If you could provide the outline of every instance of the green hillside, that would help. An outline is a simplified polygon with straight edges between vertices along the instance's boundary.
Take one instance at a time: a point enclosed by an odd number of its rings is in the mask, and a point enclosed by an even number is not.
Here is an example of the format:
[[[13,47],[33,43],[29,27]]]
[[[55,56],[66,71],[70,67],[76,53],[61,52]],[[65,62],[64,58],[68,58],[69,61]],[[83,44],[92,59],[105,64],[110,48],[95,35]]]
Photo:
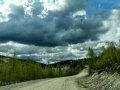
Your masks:
[[[1,56],[0,59],[0,79],[1,83],[0,84],[2,85],[13,84],[11,83],[21,82],[25,81],[38,79],[45,78],[50,78],[59,77],[68,76],[76,74],[84,68],[84,60],[71,60],[63,61],[53,64],[44,64],[33,61],[29,59],[29,57],[25,60],[18,59],[15,54],[14,57],[9,57]]]

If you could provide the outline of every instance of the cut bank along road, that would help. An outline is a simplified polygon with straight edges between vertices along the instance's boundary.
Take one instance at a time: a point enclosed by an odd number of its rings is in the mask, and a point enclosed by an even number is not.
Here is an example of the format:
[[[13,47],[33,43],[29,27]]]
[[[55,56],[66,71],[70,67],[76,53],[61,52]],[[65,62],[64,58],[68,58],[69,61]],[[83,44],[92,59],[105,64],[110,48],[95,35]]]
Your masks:
[[[27,83],[24,82],[23,84],[21,83],[19,83],[15,85],[16,84],[11,85],[7,85],[7,86],[0,87],[0,90],[90,90],[82,85],[82,84],[78,86],[76,82],[75,81],[77,78],[82,77],[88,75],[88,73],[87,69],[85,69],[78,74],[74,76],[64,77],[59,78],[45,79],[35,80],[28,82],[30,83],[25,82]]]

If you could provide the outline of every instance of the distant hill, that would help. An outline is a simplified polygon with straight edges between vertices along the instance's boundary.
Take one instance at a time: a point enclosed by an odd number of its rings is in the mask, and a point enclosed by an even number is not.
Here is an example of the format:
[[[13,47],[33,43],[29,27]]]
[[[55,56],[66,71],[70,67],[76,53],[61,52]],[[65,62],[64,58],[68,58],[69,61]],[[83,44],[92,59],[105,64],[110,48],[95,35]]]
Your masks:
[[[5,63],[9,62],[10,59],[14,59],[14,57],[4,56],[5,55],[0,55],[0,58],[1,62]],[[43,66],[41,67],[45,67],[47,65],[43,63],[39,63]],[[21,61],[26,61],[26,59],[22,59],[16,58]],[[30,59],[31,62],[36,63],[38,62],[31,60]]]

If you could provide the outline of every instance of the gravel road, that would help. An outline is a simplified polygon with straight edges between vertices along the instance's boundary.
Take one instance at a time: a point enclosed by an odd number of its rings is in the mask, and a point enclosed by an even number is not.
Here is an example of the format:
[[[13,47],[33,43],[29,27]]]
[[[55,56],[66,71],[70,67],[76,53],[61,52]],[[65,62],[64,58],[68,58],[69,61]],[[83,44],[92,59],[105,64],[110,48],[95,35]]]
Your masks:
[[[16,84],[9,85],[0,87],[0,90],[90,90],[86,87],[83,87],[85,86],[81,84],[80,86],[80,84],[78,85],[75,81],[76,79],[84,76],[88,75],[88,73],[87,69],[85,69],[78,74],[78,75],[66,77],[56,78],[48,79],[44,79],[34,80],[26,82],[24,82]]]

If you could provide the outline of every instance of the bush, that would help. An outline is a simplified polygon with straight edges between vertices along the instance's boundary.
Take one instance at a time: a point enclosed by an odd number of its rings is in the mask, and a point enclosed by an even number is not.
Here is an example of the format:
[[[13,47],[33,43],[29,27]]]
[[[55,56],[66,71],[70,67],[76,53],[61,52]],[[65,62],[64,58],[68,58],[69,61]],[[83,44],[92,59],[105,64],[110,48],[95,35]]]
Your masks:
[[[92,54],[89,54],[89,57],[90,55],[89,62],[89,68],[90,66],[89,70],[90,74],[97,70],[104,69],[105,71],[106,68],[113,67],[114,64],[116,63],[120,63],[120,47],[119,46],[114,44],[115,43],[110,42],[109,44],[108,42],[106,43],[107,45],[106,49],[103,45],[102,49],[101,47],[102,51],[103,52],[99,53],[98,57],[97,55],[95,59],[95,56]],[[93,53],[93,52],[92,48],[89,48],[88,51],[90,53],[91,50],[91,53]],[[115,66],[113,71],[113,69],[108,70],[112,72],[115,71]]]

